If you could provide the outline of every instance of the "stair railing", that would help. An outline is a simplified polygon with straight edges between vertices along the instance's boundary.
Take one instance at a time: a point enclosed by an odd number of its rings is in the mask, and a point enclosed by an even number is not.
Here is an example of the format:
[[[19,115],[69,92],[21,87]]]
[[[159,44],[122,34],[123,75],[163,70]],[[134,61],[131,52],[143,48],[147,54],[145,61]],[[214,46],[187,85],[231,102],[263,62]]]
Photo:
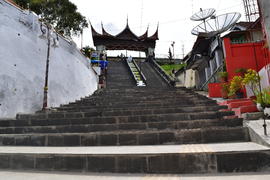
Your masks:
[[[139,71],[139,70],[134,63],[133,59],[130,63],[127,59],[126,62],[133,77],[136,82],[137,86],[146,86],[145,82]],[[140,79],[139,80],[135,73],[139,73],[139,75]],[[134,67],[135,67],[136,70],[134,72]],[[132,67],[133,64],[135,66],[133,67]]]
[[[223,64],[219,66],[208,79],[208,80],[199,87],[199,90],[206,90],[209,88],[205,87],[210,83],[218,82],[217,81],[217,73],[222,71],[223,69]]]
[[[175,87],[175,83],[176,83],[174,79],[166,73],[163,69],[154,59],[155,58],[148,58],[149,61],[153,66],[156,71],[162,78],[166,83],[173,87]]]
[[[144,83],[147,84],[145,75],[143,74],[143,72],[141,71],[141,67],[138,66],[138,65],[134,59],[132,61],[136,67],[138,69],[139,73],[142,78],[142,79]],[[140,61],[141,61],[141,60]],[[140,62],[141,63],[141,62]]]

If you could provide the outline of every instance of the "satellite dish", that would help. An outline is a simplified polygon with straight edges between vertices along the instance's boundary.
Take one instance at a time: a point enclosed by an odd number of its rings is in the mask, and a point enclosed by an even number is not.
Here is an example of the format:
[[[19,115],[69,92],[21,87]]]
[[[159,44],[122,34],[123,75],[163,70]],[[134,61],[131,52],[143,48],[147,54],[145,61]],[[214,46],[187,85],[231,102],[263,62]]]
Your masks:
[[[191,20],[196,21],[203,21],[208,18],[212,16],[216,11],[215,9],[212,8],[208,9],[204,9],[206,10],[200,9],[200,11],[194,14],[190,17]]]
[[[240,19],[241,15],[240,13],[226,13],[228,14],[219,15],[212,19],[212,18],[202,23],[194,28],[193,29],[191,33],[194,35],[205,37],[212,37],[216,35],[226,31],[236,24],[236,22]]]

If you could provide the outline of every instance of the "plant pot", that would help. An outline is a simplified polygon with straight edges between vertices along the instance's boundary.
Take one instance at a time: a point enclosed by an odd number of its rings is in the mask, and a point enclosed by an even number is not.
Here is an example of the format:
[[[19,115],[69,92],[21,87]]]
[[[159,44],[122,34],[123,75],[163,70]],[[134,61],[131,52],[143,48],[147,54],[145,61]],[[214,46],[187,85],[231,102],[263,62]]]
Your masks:
[[[221,90],[221,95],[223,99],[228,99],[228,93],[223,90]]]
[[[266,116],[270,116],[270,108],[269,107],[265,107],[264,112],[264,113]]]
[[[258,110],[258,111],[262,112],[263,110],[263,109],[260,103],[257,103],[256,106]]]
[[[238,100],[239,99],[244,98],[244,93],[241,91],[237,91],[235,94]]]

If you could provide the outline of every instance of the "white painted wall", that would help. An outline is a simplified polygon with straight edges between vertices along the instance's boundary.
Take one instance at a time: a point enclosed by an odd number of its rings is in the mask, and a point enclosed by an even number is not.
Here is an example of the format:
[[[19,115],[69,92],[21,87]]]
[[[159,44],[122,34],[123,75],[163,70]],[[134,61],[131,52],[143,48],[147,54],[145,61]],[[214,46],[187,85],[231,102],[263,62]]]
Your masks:
[[[39,37],[41,35],[40,24],[36,15],[30,12],[21,10],[8,3],[4,0],[0,0],[0,105],[0,117],[14,117],[18,112],[25,113],[30,113],[41,109],[42,105],[47,47],[47,40]],[[87,59],[81,54],[74,43],[68,41],[59,36],[59,48],[51,48],[49,79],[49,106],[55,107],[75,100],[93,93],[97,88],[97,77],[93,70],[89,66]]]
[[[192,88],[196,87],[196,71],[191,69],[187,69],[189,70],[186,70],[185,83],[185,87],[188,88]]]

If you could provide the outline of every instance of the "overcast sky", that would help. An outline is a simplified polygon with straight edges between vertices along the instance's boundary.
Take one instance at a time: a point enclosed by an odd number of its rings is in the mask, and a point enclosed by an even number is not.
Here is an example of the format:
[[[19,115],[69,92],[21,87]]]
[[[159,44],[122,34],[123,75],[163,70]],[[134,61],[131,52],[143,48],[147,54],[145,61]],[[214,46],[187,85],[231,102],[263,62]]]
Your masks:
[[[112,34],[116,34],[122,31],[126,25],[126,20],[128,15],[130,29],[137,35],[142,35],[149,24],[149,35],[152,35],[155,31],[159,21],[159,41],[157,41],[156,50],[156,55],[167,55],[171,43],[175,40],[175,53],[178,57],[182,57],[182,44],[186,55],[191,49],[196,37],[190,32],[194,26],[200,23],[190,21],[190,16],[201,8],[205,9],[208,8],[214,8],[217,10],[216,15],[232,12],[240,12],[242,15],[241,20],[245,20],[243,3],[242,0],[96,0],[98,1],[90,0],[70,0],[77,5],[78,11],[88,18],[97,31],[101,33],[101,21],[107,31]],[[85,29],[84,32],[83,45],[89,45],[93,47],[93,44],[90,29]],[[80,47],[80,38],[74,38],[78,45]]]

